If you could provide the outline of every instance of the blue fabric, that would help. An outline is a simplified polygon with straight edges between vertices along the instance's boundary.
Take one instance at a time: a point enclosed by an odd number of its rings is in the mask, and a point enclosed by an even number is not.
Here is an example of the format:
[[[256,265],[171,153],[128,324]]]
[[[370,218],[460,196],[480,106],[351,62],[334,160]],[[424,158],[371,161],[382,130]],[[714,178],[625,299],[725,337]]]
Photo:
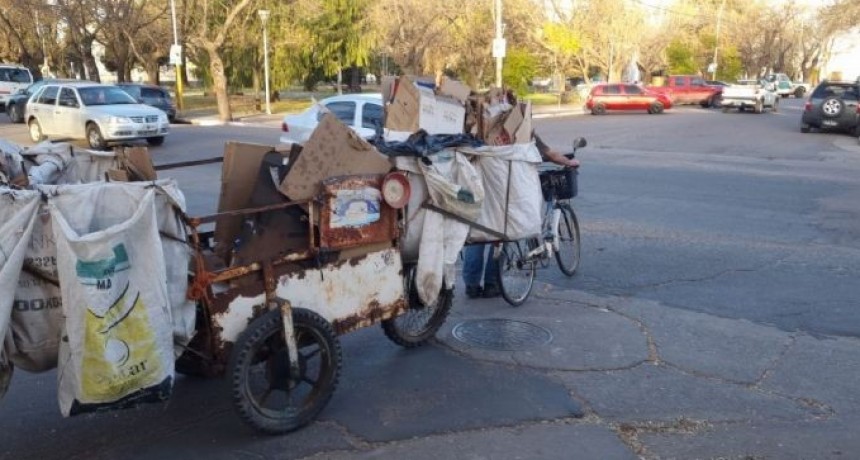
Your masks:
[[[488,244],[476,244],[474,245],[468,245],[464,248],[463,281],[468,286],[480,286],[483,274],[483,286],[497,285],[498,269],[498,263],[493,257],[492,245]]]

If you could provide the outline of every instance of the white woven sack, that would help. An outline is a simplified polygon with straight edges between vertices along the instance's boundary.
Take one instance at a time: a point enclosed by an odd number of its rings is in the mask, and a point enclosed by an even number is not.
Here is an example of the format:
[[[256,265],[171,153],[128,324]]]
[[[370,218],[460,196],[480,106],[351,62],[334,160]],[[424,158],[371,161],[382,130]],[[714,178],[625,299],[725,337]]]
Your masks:
[[[61,188],[49,201],[57,247],[57,265],[63,299],[67,338],[60,344],[59,401],[64,416],[99,410],[127,407],[142,402],[160,401],[169,397],[174,379],[173,334],[164,260],[157,228],[154,190],[120,183],[106,183],[87,186]]]

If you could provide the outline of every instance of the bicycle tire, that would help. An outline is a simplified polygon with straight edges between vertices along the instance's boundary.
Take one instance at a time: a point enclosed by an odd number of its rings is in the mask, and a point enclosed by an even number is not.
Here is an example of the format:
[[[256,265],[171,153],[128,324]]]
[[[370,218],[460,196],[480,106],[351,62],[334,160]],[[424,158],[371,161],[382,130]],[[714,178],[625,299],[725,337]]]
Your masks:
[[[569,277],[574,276],[580,263],[581,248],[580,231],[577,217],[571,206],[566,203],[557,203],[555,207],[561,211],[561,219],[559,220],[558,237],[558,249],[555,253],[557,264],[561,272]]]
[[[526,261],[525,257],[528,250],[526,240],[504,242],[498,252],[498,285],[502,296],[506,302],[515,307],[522,305],[528,298],[533,286],[536,270],[536,264],[534,260]]]

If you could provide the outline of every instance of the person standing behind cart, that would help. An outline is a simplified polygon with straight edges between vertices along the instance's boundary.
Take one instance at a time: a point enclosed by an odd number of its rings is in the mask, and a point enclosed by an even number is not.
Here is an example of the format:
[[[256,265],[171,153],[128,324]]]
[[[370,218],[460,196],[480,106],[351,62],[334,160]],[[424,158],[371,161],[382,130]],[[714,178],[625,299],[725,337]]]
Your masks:
[[[464,261],[462,273],[464,282],[466,286],[466,295],[470,298],[482,297],[487,298],[496,297],[500,295],[498,284],[498,261],[494,258],[491,244],[475,244],[464,247]],[[543,161],[548,161],[565,167],[576,168],[581,164],[574,158],[569,158],[545,144],[539,136],[533,133],[534,141]]]

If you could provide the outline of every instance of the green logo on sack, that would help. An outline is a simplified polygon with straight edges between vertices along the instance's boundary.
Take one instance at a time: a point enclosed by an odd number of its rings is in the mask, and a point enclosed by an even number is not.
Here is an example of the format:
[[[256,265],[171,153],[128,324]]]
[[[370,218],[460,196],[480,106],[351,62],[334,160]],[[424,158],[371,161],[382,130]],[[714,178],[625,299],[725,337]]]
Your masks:
[[[128,270],[130,266],[128,255],[124,245],[120,244],[113,247],[114,257],[107,259],[92,261],[84,261],[78,260],[76,264],[76,271],[81,283],[85,285],[94,285],[99,290],[106,290],[112,288],[111,278],[117,273]]]

